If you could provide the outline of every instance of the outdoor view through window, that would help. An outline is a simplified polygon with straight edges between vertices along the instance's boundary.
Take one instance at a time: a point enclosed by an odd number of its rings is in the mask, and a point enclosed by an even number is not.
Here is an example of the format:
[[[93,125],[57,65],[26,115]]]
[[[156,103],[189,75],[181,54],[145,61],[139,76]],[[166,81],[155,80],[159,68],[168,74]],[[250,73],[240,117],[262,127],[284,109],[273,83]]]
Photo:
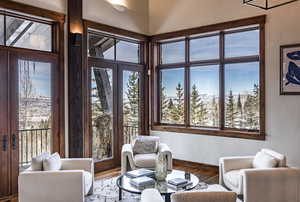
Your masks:
[[[160,123],[169,125],[176,124],[207,128],[219,128],[221,124],[226,128],[258,131],[260,128],[259,117],[260,119],[259,104],[259,80],[260,70],[259,56],[260,32],[258,27],[251,27],[232,30],[225,30],[221,32],[193,37],[187,37],[182,39],[178,39],[160,43],[160,63],[158,66],[160,74],[159,76],[160,84]],[[224,112],[224,123],[221,123],[220,112]],[[224,100],[224,109],[220,110],[220,100]],[[225,99],[219,99],[223,90]],[[224,44],[220,47],[220,39],[224,40]],[[222,75],[224,79],[224,83],[220,83]],[[185,102],[189,106],[185,109]],[[183,118],[189,118],[189,122]],[[186,47],[190,47],[188,52]],[[189,112],[184,111],[189,108]],[[186,89],[184,85],[188,85]]]

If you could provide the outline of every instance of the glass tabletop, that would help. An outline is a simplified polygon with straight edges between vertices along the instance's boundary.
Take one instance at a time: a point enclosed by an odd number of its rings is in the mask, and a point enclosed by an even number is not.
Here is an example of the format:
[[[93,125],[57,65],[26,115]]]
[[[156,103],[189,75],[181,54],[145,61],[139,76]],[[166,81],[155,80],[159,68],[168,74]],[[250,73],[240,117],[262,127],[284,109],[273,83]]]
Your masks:
[[[192,184],[188,186],[181,190],[189,190],[190,190],[195,188],[199,183],[199,178],[193,174],[188,172],[177,170],[172,170],[172,172],[167,176],[166,181],[156,181],[154,186],[138,188],[130,184],[130,180],[133,178],[130,178],[125,175],[120,176],[117,180],[117,186],[121,189],[126,191],[132,193],[140,194],[144,189],[149,188],[156,188],[162,195],[167,194],[171,194],[180,191],[180,190],[176,190],[168,187],[167,182],[169,180],[176,178],[181,178],[186,179],[192,182]]]

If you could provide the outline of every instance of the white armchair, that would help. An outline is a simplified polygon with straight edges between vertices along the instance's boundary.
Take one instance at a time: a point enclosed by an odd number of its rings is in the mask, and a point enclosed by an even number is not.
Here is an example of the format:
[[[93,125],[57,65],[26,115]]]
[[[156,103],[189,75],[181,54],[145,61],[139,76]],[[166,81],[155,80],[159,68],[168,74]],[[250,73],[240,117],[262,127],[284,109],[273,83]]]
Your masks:
[[[61,159],[62,166],[61,170],[57,171],[32,171],[30,168],[19,175],[19,202],[64,202],[68,201],[77,202],[84,202],[84,196],[93,193],[94,174],[93,159]]]
[[[170,149],[167,145],[163,143],[159,143],[157,151],[154,153],[152,153],[138,154],[133,151],[133,146],[130,144],[124,144],[122,148],[121,163],[121,173],[123,174],[127,172],[128,171],[137,169],[141,168],[154,169],[157,156],[158,153],[163,153],[161,154],[166,155],[168,167],[168,170],[171,171],[172,169],[172,153]]]
[[[294,202],[300,202],[300,170],[296,168],[290,168],[286,166],[286,157],[283,155],[268,149],[264,149],[260,151],[276,159],[278,165],[274,168],[253,168],[253,161],[256,156],[232,157],[220,158],[219,167],[220,171],[219,174],[220,184],[235,192],[239,195],[243,195],[244,202],[281,202],[285,201]]]

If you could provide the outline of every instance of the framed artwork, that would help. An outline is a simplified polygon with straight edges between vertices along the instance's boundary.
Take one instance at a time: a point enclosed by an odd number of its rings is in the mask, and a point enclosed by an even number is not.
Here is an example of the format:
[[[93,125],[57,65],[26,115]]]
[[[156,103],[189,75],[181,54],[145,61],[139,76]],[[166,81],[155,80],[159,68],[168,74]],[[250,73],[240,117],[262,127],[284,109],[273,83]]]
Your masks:
[[[280,95],[300,95],[300,44],[295,44],[293,45],[285,45],[280,47],[280,78]]]

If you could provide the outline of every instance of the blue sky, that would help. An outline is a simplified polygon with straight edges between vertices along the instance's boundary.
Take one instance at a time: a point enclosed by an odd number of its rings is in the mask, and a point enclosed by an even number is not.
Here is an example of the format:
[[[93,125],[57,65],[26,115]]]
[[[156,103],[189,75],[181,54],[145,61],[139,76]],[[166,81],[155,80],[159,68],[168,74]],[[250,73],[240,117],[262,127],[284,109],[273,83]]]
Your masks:
[[[51,64],[49,63],[35,62],[35,69],[33,63],[34,62],[29,62],[30,66],[30,75],[32,80],[32,84],[34,91],[34,93],[38,96],[43,96],[50,97],[51,95]],[[22,64],[23,65],[24,60],[19,60],[19,65]],[[20,65],[19,68],[19,77],[21,76],[20,67]],[[19,85],[21,85],[20,82]],[[20,88],[19,88],[20,90],[22,89]]]

